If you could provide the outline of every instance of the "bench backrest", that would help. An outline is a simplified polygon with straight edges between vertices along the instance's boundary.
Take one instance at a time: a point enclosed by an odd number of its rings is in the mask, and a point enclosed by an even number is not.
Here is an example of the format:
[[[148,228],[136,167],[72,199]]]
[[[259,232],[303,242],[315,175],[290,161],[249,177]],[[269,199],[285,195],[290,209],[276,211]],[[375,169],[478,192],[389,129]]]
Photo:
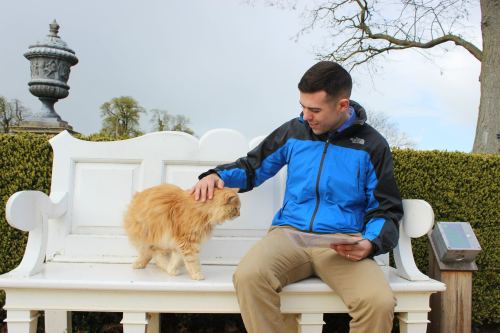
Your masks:
[[[258,137],[249,143],[241,134],[233,130],[217,129],[208,132],[199,139],[181,132],[158,132],[123,141],[103,142],[90,142],[76,139],[64,131],[50,140],[54,153],[51,193],[68,193],[68,211],[62,218],[49,221],[49,238],[46,258],[50,261],[105,262],[131,262],[136,254],[135,249],[130,245],[122,227],[123,214],[134,193],[161,183],[172,183],[184,188],[190,188],[197,180],[199,174],[216,165],[231,162],[243,156],[263,139]],[[201,253],[202,263],[213,263],[236,264],[249,247],[265,233],[282,202],[284,183],[284,169],[279,174],[251,192],[240,195],[242,205],[240,217],[217,227],[211,239],[204,243]]]

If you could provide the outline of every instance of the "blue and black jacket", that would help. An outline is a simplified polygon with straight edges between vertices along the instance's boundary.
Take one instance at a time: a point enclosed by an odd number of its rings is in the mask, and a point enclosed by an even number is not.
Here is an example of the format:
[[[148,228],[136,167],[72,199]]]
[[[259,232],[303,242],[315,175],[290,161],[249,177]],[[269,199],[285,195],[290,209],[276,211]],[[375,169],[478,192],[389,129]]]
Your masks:
[[[284,124],[269,135],[258,146],[236,162],[219,166],[200,175],[200,179],[208,174],[216,172],[224,182],[225,186],[239,188],[241,192],[249,191],[276,174],[283,166],[288,165],[287,174],[286,189],[282,208],[277,212],[272,222],[273,226],[290,226],[306,232],[323,233],[361,233],[363,238],[369,239],[374,246],[374,256],[392,250],[398,243],[398,224],[403,214],[401,197],[394,178],[392,156],[387,142],[376,130],[366,123],[366,114],[363,108],[352,100],[350,104],[357,116],[350,126],[340,132],[315,135],[301,116]]]

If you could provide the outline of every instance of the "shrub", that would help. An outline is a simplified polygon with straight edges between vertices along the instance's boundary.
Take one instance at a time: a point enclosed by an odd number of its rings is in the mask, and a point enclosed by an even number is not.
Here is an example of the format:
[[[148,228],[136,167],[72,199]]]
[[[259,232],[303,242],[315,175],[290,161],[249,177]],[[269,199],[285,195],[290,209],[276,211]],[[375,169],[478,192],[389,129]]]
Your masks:
[[[425,200],[430,203],[433,208],[436,221],[462,221],[469,222],[474,230],[482,249],[476,260],[478,271],[473,274],[472,308],[472,321],[476,324],[487,324],[500,322],[500,318],[498,314],[498,299],[500,299],[499,279],[497,272],[499,251],[498,236],[500,217],[499,203],[500,195],[500,155],[470,154],[456,152],[428,151],[396,150],[394,154],[395,174],[403,198],[417,198]],[[418,266],[423,272],[427,272],[428,260],[428,249],[426,236],[413,242],[414,255]]]

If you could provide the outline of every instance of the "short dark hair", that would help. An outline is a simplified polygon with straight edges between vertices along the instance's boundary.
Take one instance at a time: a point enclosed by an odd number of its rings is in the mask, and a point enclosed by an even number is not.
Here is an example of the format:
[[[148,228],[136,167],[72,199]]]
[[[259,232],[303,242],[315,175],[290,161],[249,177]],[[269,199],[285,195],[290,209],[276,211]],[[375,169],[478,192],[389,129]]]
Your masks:
[[[352,90],[352,79],[349,73],[339,64],[331,61],[320,61],[307,70],[299,82],[298,87],[301,92],[308,93],[313,93],[324,90],[332,99],[340,96],[349,98]]]

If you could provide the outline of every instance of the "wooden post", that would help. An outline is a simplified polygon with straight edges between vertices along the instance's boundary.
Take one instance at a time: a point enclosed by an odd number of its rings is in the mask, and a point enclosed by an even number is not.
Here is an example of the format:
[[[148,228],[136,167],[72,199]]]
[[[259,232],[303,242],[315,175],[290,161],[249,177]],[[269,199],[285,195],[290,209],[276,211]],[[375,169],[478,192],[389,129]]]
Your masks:
[[[45,326],[45,332],[58,332],[56,333],[72,332],[72,313],[69,311],[50,310],[46,310],[44,318]]]
[[[430,301],[431,311],[429,315],[430,324],[429,329],[429,333],[450,333],[454,332],[471,333],[472,290],[472,271],[478,270],[475,262],[451,264],[442,262],[436,255],[435,247],[432,238],[428,237],[430,245],[429,264],[429,277],[440,281],[446,284],[446,291],[431,295]]]

